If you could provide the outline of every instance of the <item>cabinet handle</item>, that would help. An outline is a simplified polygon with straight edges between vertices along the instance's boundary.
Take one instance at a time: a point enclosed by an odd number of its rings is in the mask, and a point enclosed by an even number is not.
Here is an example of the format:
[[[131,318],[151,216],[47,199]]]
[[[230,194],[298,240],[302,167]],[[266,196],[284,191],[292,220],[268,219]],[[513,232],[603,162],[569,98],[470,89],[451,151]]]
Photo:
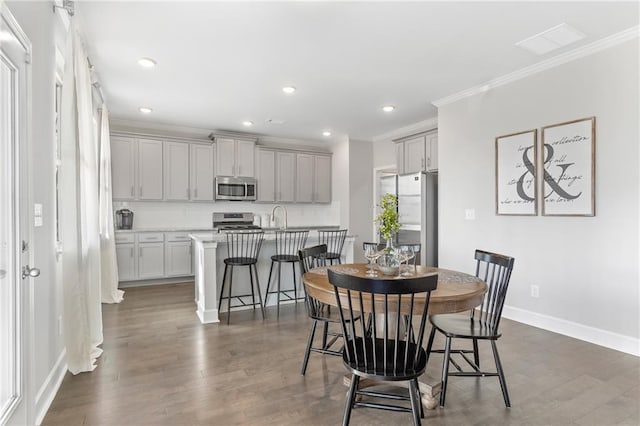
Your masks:
[[[425,166],[424,162],[424,158],[422,158],[421,161],[421,167],[423,170]]]
[[[132,184],[131,189],[131,197],[135,196],[134,195],[134,187]]]
[[[143,194],[143,188],[144,187],[140,186],[140,195],[142,198]]]
[[[429,157],[427,160],[427,166],[430,167],[431,165],[431,160]]]

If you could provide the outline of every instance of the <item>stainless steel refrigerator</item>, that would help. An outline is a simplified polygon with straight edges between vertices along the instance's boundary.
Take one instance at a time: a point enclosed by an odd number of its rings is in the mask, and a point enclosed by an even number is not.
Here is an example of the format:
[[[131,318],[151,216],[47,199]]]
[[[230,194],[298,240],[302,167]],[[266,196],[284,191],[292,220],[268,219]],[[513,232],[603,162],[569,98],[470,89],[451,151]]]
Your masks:
[[[420,264],[430,266],[437,266],[438,255],[437,250],[438,245],[437,228],[437,201],[438,177],[437,173],[428,173],[423,172],[414,174],[398,175],[397,180],[398,211],[401,228],[397,235],[397,244],[421,243]]]

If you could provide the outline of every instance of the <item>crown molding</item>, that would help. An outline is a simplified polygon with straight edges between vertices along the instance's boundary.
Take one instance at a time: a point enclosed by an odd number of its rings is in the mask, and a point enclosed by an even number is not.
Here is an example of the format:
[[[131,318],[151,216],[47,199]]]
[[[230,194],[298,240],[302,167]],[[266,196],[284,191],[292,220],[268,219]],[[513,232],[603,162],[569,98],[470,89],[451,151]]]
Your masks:
[[[628,29],[584,46],[564,53],[538,63],[484,83],[432,102],[433,106],[440,107],[464,99],[513,82],[583,57],[585,57],[633,39],[640,36],[640,26],[635,26]]]
[[[396,129],[386,133],[373,137],[372,140],[374,142],[396,139],[427,131],[437,129],[437,117],[433,117],[401,128]]]

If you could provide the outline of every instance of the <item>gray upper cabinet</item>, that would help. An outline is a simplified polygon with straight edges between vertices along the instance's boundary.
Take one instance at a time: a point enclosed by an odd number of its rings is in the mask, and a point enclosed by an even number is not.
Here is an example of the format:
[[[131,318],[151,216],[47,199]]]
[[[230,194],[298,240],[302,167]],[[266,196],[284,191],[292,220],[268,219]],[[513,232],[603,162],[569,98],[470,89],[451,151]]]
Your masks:
[[[303,203],[327,203],[331,202],[331,156],[327,155],[302,153],[296,155],[296,202]]]
[[[396,160],[398,172],[400,174],[416,173],[422,171],[437,171],[437,132],[430,132],[394,141],[396,150]]]
[[[319,203],[327,203],[331,202],[331,157],[329,156],[316,155],[314,158],[314,197],[313,201]]]
[[[138,199],[143,200],[163,200],[163,141],[140,139],[138,141]]]
[[[295,202],[295,175],[296,171],[295,167],[296,161],[296,157],[294,153],[290,152],[276,152],[276,159],[275,187],[276,191],[276,201],[281,202]]]
[[[167,200],[174,200],[179,201],[188,200],[190,195],[189,186],[189,145],[181,142],[164,142],[164,169],[164,198]]]
[[[260,148],[256,150],[256,176],[258,184],[258,190],[257,201],[262,202],[292,202],[296,201],[295,185],[296,179],[296,153],[289,151],[280,151],[276,150]]]
[[[296,202],[303,203],[309,203],[313,201],[313,190],[314,192],[313,183],[314,178],[313,175],[313,170],[314,162],[313,155],[304,153],[304,154],[296,154]]]
[[[427,153],[426,162],[426,171],[438,171],[438,136],[437,132],[426,135],[426,155]]]
[[[256,168],[257,190],[257,202],[275,202],[276,198],[276,187],[275,183],[276,165],[276,152],[271,150],[257,149],[256,152]]]
[[[141,139],[125,137],[111,137],[113,200],[163,200],[163,142],[157,140]]]
[[[199,144],[193,143],[189,145],[191,158],[190,165],[190,199],[194,201],[214,201],[214,188],[213,184],[214,178],[214,149],[212,144]]]
[[[221,176],[229,176],[250,177],[254,177],[254,155],[255,141],[243,140],[221,137],[215,137],[216,149],[216,175]]]
[[[111,139],[112,180],[112,186],[113,198],[119,200],[134,200],[136,193],[135,168],[137,141],[131,138],[113,137]]]

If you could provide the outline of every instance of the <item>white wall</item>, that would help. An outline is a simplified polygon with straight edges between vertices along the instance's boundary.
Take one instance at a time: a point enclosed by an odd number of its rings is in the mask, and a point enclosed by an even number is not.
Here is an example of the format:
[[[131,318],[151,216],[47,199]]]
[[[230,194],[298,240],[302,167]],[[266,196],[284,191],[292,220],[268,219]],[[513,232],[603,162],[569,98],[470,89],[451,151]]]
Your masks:
[[[368,141],[363,141],[349,140],[349,158],[353,160],[349,162],[349,233],[356,236],[354,244],[354,258],[356,262],[366,262],[362,249],[362,242],[372,240],[373,193],[372,167],[373,161],[373,144]]]
[[[639,107],[638,38],[619,45],[439,108],[439,262],[442,267],[471,271],[473,249],[480,248],[512,255],[516,258],[505,314],[526,322],[629,352],[638,354],[639,320],[639,186],[638,165]],[[596,116],[596,217],[508,217],[494,215],[494,137],[590,116]],[[465,208],[475,208],[476,221],[464,221]],[[531,284],[539,285],[539,299],[530,297]]]
[[[62,312],[62,296],[61,283],[56,281],[54,195],[55,191],[54,182],[54,123],[55,45],[64,47],[64,28],[52,12],[52,2],[38,2],[7,2],[8,7],[32,43],[31,82],[31,127],[30,131],[32,147],[31,169],[33,201],[43,205],[43,226],[34,228],[34,239],[30,243],[34,253],[34,266],[40,268],[41,274],[35,281],[33,288],[33,320],[34,336],[32,350],[27,356],[31,358],[33,363],[32,376],[28,385],[27,406],[34,407],[36,417],[43,415],[55,392],[57,375],[60,371],[64,372],[64,361],[61,357],[64,348],[62,336],[58,333],[58,319]]]
[[[342,140],[338,141],[332,145],[332,150],[333,154],[332,161],[332,199],[339,209],[340,219],[340,226],[343,228],[349,228],[350,224],[349,219],[349,210],[350,206],[349,199],[349,169],[350,165],[349,148],[349,141],[347,137]]]

